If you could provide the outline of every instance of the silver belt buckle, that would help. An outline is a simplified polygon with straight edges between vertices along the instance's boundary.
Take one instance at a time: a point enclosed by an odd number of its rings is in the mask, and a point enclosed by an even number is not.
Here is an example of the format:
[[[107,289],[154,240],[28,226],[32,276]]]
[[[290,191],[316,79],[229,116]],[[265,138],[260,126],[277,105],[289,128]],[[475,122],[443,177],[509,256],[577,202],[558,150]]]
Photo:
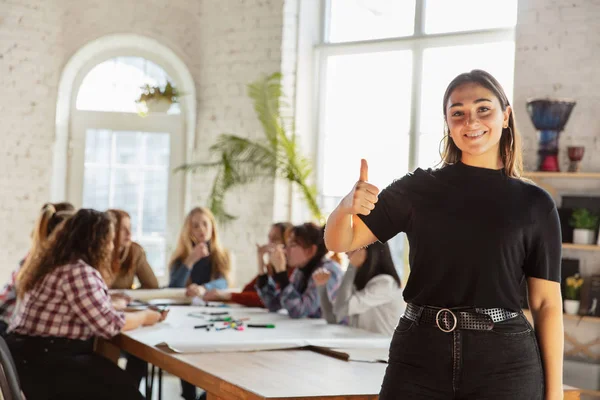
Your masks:
[[[449,333],[455,330],[457,326],[457,317],[450,309],[444,308],[438,311],[436,315],[436,324],[438,328],[442,331],[446,333]],[[448,312],[453,318],[454,322],[452,327],[448,330],[443,328],[440,324],[439,320],[440,314],[445,311]]]

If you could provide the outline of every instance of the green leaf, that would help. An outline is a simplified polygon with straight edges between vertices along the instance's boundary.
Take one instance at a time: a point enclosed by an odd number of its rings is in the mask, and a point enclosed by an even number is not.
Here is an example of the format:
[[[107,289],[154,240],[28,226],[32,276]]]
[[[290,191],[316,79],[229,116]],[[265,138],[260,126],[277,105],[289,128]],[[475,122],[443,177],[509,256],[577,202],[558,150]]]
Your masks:
[[[194,172],[213,169],[217,170],[208,200],[209,207],[219,222],[226,223],[237,218],[225,210],[225,199],[227,192],[233,188],[259,180],[281,178],[298,186],[314,218],[324,223],[323,215],[318,205],[316,188],[309,183],[312,175],[312,166],[310,160],[303,156],[293,133],[294,126],[293,122],[289,122],[281,115],[280,110],[285,104],[282,98],[281,73],[275,73],[257,80],[248,85],[248,95],[252,100],[257,117],[263,129],[264,139],[255,140],[230,134],[221,134],[209,149],[211,161],[186,164],[176,167],[175,172]],[[292,133],[286,132],[286,126],[291,127]]]

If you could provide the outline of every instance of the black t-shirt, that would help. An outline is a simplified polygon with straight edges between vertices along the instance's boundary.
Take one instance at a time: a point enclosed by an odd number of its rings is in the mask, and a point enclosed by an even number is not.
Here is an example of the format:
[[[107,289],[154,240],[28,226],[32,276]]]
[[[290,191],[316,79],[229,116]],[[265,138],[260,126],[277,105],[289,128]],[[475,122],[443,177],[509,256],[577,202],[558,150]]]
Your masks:
[[[487,308],[499,307],[520,311],[520,285],[525,277],[533,277],[560,282],[561,244],[561,231],[557,210],[553,200],[546,191],[523,180],[507,177],[503,171],[470,166],[460,163],[434,170],[417,170],[394,182],[380,193],[378,202],[369,216],[359,215],[379,241],[385,242],[400,232],[406,232],[409,241],[411,274],[404,290],[405,301],[415,304],[442,307],[469,306]]]

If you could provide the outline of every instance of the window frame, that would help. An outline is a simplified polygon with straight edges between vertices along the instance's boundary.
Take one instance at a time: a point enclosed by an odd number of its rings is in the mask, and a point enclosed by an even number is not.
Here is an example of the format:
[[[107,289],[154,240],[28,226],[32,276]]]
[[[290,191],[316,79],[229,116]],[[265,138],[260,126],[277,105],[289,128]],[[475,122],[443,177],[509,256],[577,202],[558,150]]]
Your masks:
[[[409,128],[408,171],[417,169],[421,128],[420,124],[421,88],[423,81],[422,71],[424,50],[432,48],[514,41],[516,27],[504,27],[479,30],[460,31],[430,34],[425,34],[425,14],[426,0],[415,0],[414,31],[412,36],[408,36],[360,41],[331,43],[327,41],[330,17],[330,0],[319,0],[318,11],[314,8],[302,15],[318,16],[319,35],[313,42],[312,55],[314,65],[312,75],[299,73],[300,78],[312,79],[313,94],[306,99],[311,99],[317,105],[311,115],[313,120],[309,125],[314,127],[316,133],[314,141],[315,149],[315,176],[318,200],[322,207],[325,203],[324,189],[325,125],[326,83],[327,61],[329,57],[340,55],[362,54],[387,51],[412,50],[412,70],[410,124]],[[391,246],[400,251],[403,262],[402,276],[404,280],[409,275],[408,244],[405,235],[401,240],[391,242]],[[307,28],[312,24],[301,21],[301,28],[300,37],[308,36]]]
[[[168,279],[167,262],[170,255],[174,250],[181,226],[183,222],[186,202],[189,201],[187,192],[189,175],[183,173],[175,174],[171,172],[178,166],[186,162],[189,150],[186,146],[190,141],[186,134],[187,110],[182,103],[180,114],[151,113],[143,117],[135,113],[127,112],[118,112],[79,110],[76,105],[78,93],[85,77],[96,65],[116,57],[142,57],[155,63],[164,69],[169,76],[174,77],[170,68],[142,51],[131,51],[123,49],[91,58],[78,72],[73,85],[70,100],[70,110],[69,133],[67,144],[67,164],[65,188],[65,198],[78,207],[82,205],[83,197],[83,182],[85,166],[85,137],[87,129],[106,129],[116,131],[132,131],[168,133],[170,138],[169,180],[167,198],[167,223],[165,235],[165,258],[163,268],[163,274],[159,274],[160,270],[155,271],[160,284],[166,284]],[[173,78],[175,85],[180,86],[178,81]],[[150,241],[148,237],[144,237],[144,241]]]
[[[419,152],[421,88],[423,79],[422,72],[424,51],[429,48],[484,44],[515,40],[515,28],[495,28],[483,30],[462,31],[434,34],[428,34],[424,33],[425,15],[425,0],[416,0],[414,31],[412,36],[351,42],[330,43],[326,41],[329,20],[330,0],[321,0],[322,11],[320,24],[322,28],[320,42],[314,48],[318,65],[315,78],[316,82],[318,103],[316,117],[318,128],[317,186],[319,197],[323,191],[324,176],[322,167],[325,155],[323,151],[325,134],[324,129],[326,74],[326,67],[327,59],[331,56],[402,50],[412,50],[413,74],[411,96],[411,113],[409,133],[409,142],[408,165],[409,171],[414,170],[417,166]]]

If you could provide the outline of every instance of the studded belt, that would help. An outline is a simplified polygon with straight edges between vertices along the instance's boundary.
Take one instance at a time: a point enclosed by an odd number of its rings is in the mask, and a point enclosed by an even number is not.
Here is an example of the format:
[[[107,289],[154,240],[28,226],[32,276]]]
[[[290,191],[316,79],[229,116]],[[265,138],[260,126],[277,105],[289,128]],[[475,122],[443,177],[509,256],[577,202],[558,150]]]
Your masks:
[[[404,317],[419,324],[421,323],[436,326],[443,332],[451,332],[457,329],[478,330],[490,330],[494,328],[494,323],[503,321],[517,317],[519,313],[500,308],[483,308],[461,309],[453,309],[424,306],[420,306],[408,303],[404,315]]]

